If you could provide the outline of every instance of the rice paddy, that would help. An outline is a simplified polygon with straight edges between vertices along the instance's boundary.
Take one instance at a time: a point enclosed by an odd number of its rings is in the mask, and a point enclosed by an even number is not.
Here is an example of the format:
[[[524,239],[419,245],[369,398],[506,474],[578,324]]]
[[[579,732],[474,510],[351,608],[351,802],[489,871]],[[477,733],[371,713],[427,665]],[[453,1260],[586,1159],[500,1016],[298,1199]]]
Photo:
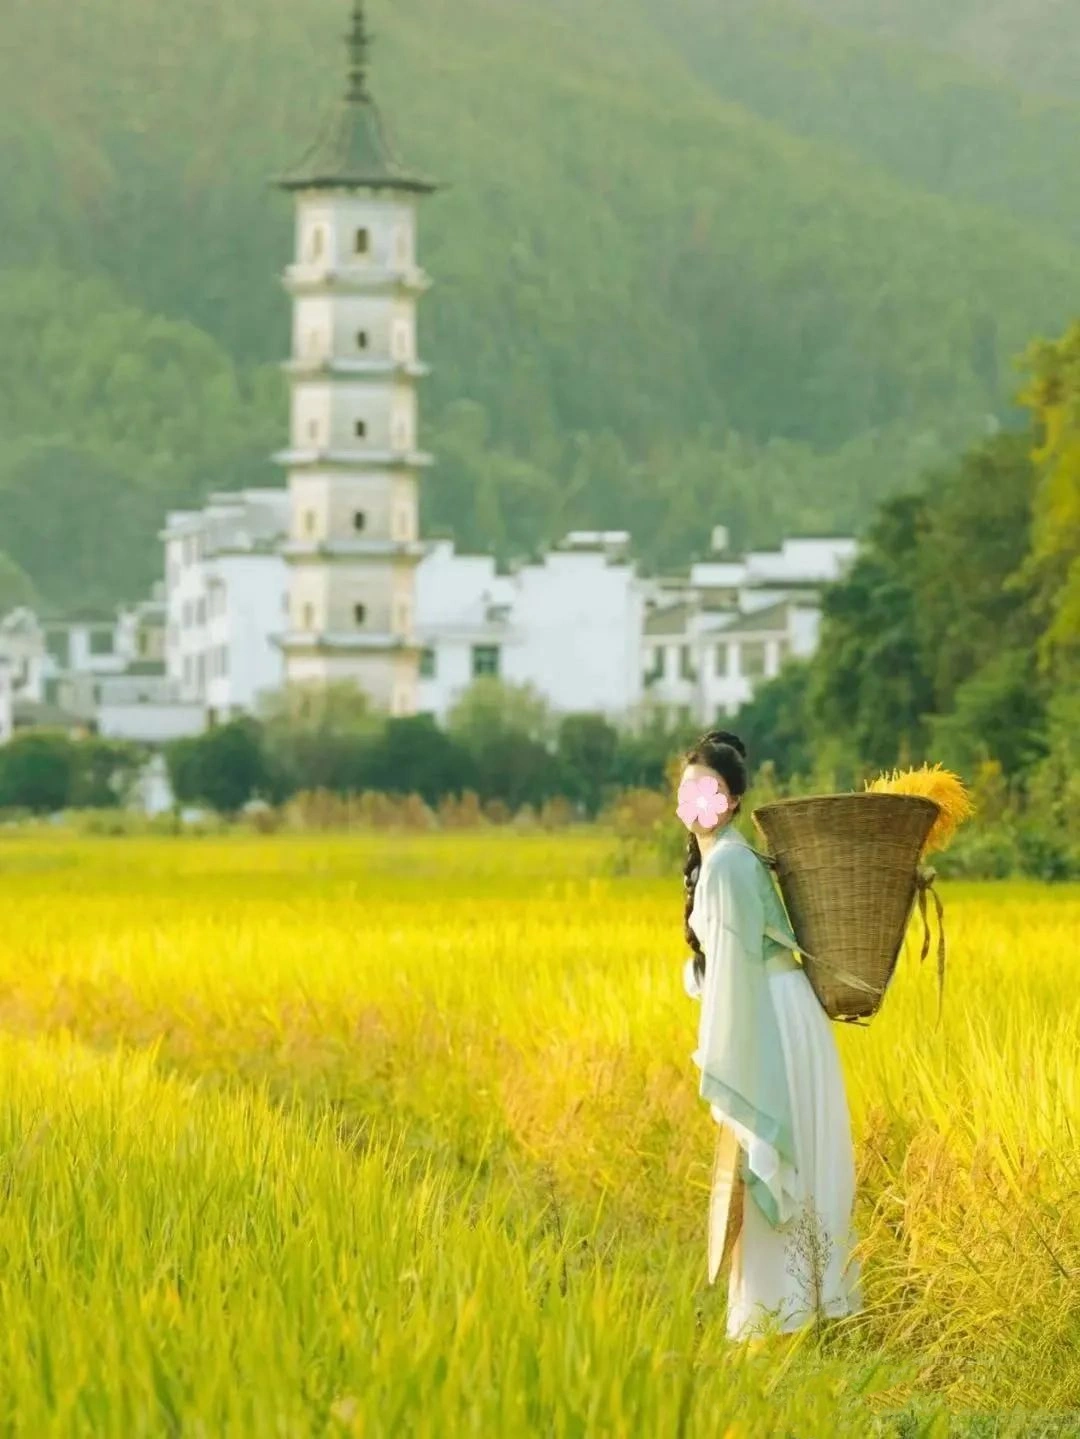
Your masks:
[[[1080,1434],[1080,890],[1020,884],[942,887],[950,947],[943,1022],[937,1033],[934,962],[919,966],[917,926],[881,1013],[866,1030],[837,1025],[855,1132],[866,1310],[777,1357],[740,1355],[724,1338],[724,1287],[705,1284],[705,1205],[715,1134],[690,1061],[697,1012],[682,990],[681,882],[610,872],[611,839],[598,832],[528,835],[489,833],[113,840],[13,833],[0,844],[0,1427],[2,1435],[203,1436],[761,1436]]]

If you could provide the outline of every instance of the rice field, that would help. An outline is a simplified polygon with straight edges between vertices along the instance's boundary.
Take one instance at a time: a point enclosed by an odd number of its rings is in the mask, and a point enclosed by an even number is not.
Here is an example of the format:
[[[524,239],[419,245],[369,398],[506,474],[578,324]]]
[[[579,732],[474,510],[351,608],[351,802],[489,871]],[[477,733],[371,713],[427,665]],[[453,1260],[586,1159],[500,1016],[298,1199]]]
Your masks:
[[[705,1284],[705,1202],[715,1133],[691,1066],[696,1010],[682,992],[681,882],[608,873],[611,840],[600,833],[486,834],[103,840],[10,834],[0,849],[0,1435],[144,1436],[709,1436],[960,1435],[1080,1433],[1080,888],[942,885],[950,948],[943,1023],[937,1033],[934,961],[918,966],[918,931],[879,1016],[867,1030],[837,1025],[855,1128],[866,1311],[777,1358],[734,1352],[724,1337],[724,1290]]]

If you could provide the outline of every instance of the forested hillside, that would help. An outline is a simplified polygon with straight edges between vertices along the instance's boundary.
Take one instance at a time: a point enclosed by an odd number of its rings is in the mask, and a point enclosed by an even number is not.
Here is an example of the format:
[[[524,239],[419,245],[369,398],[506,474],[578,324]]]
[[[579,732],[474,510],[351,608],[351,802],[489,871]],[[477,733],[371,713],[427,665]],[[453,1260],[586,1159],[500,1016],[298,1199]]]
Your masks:
[[[1075,195],[1078,108],[1018,100],[1009,87],[928,52],[828,24],[798,0],[718,7],[703,0],[372,0],[373,86],[408,161],[449,185],[423,210],[423,259],[437,283],[423,310],[422,343],[436,370],[424,391],[425,440],[441,461],[426,489],[424,523],[501,552],[531,548],[571,525],[630,525],[647,562],[673,565],[701,549],[713,521],[727,520],[739,541],[772,542],[787,530],[861,526],[879,498],[1011,412],[1014,355],[1037,333],[1058,333],[1080,305],[1080,204]],[[0,314],[6,371],[0,397],[0,542],[49,604],[139,592],[158,565],[154,534],[165,508],[213,489],[275,478],[265,457],[283,438],[286,399],[277,366],[288,341],[288,304],[277,280],[291,248],[290,204],[267,183],[302,154],[341,89],[346,0],[187,0],[101,0],[89,9],[49,0],[8,0],[0,65]],[[126,517],[71,556],[104,504]],[[24,582],[0,566],[0,586]]]
[[[960,56],[988,72],[1001,74],[1020,87],[1036,93],[1055,94],[1070,101],[1076,98],[1080,84],[1080,8],[1068,0],[948,0],[947,5],[934,0],[801,0],[807,7],[834,22],[886,37],[905,37],[942,52]]]

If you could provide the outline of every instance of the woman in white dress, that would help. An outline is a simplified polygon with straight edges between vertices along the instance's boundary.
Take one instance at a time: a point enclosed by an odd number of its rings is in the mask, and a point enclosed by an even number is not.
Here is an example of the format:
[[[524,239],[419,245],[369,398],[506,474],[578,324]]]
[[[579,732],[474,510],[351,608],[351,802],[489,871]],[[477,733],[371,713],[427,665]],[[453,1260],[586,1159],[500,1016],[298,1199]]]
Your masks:
[[[685,933],[694,955],[686,964],[685,989],[702,1004],[695,1062],[700,1071],[700,1092],[714,1118],[738,1143],[737,1163],[745,1182],[742,1227],[730,1256],[727,1337],[738,1340],[793,1333],[811,1322],[856,1313],[862,1308],[860,1264],[850,1253],[857,1237],[852,1221],[855,1169],[849,1111],[833,1026],[795,955],[797,945],[769,870],[731,822],[747,789],[746,749],[736,735],[711,730],[685,754],[678,813],[689,831],[685,872]],[[726,1216],[730,1179],[718,1164],[711,1209],[709,1279],[716,1280],[725,1235],[715,1233],[716,1213]],[[728,1186],[718,1205],[718,1186]]]

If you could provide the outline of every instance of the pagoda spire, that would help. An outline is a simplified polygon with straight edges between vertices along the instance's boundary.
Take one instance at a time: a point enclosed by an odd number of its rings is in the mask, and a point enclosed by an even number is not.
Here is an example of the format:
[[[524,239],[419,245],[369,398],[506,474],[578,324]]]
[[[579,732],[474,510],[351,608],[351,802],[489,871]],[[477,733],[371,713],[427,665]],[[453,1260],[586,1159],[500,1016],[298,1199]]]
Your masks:
[[[347,85],[343,101],[339,101],[325,130],[294,171],[278,179],[277,184],[285,190],[324,189],[370,189],[428,194],[438,188],[434,183],[407,171],[396,155],[368,85],[368,70],[371,39],[367,26],[364,0],[352,0],[351,25],[345,39],[347,50]]]
[[[348,50],[348,86],[345,100],[350,104],[366,104],[371,100],[366,87],[368,56],[370,40],[366,25],[364,0],[354,0],[351,27],[346,39]]]

